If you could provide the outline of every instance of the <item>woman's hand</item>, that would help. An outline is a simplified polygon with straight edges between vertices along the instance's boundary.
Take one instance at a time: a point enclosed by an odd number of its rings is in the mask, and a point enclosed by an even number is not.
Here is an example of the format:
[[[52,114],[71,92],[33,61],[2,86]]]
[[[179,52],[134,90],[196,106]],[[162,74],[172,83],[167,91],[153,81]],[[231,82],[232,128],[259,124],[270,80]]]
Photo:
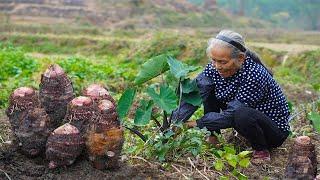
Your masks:
[[[188,129],[189,128],[193,128],[197,126],[197,125],[196,121],[187,121],[189,122],[185,122],[185,123]]]

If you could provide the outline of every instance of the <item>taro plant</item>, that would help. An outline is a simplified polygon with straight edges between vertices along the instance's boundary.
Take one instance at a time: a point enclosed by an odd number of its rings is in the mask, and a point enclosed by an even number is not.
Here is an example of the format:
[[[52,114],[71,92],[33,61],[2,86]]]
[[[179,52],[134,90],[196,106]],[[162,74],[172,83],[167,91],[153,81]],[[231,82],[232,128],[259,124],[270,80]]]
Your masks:
[[[189,74],[197,69],[197,67],[188,65],[168,55],[159,55],[149,60],[143,64],[134,82],[136,86],[126,89],[119,101],[117,110],[121,119],[128,119],[127,115],[138,91],[143,95],[147,95],[147,98],[140,99],[138,107],[135,112],[135,116],[133,122],[133,126],[147,126],[152,119],[162,132],[166,132],[173,123],[171,120],[172,111],[176,109],[183,100],[195,106],[200,106],[201,100],[195,81],[188,78]],[[165,75],[170,75],[177,79],[177,85],[174,87],[164,80],[163,81]],[[149,82],[161,75],[162,77],[162,82],[150,84]],[[142,85],[148,86],[146,88]],[[145,140],[147,139],[143,138],[141,139]]]
[[[172,112],[179,107],[179,104],[183,101],[189,102],[195,106],[200,106],[201,100],[197,87],[194,81],[189,78],[190,74],[198,69],[197,67],[188,65],[168,55],[160,55],[150,59],[142,65],[140,71],[136,77],[134,82],[134,86],[125,90],[120,99],[118,105],[117,110],[120,118],[125,127],[135,133],[144,141],[149,143],[151,142],[147,137],[149,132],[144,132],[145,134],[138,130],[141,127],[150,127],[153,123],[157,125],[157,129],[160,133],[161,136],[155,135],[157,141],[152,141],[154,147],[158,147],[159,152],[168,152],[161,149],[167,145],[161,146],[157,143],[166,144],[170,144],[170,138],[173,134],[172,127],[177,126],[172,120]],[[136,108],[134,118],[129,119],[128,113],[133,103],[137,103],[138,107]],[[169,80],[164,80],[166,76],[174,79],[175,84],[169,83]],[[134,97],[139,97],[140,101],[136,101]],[[158,78],[161,81],[153,81]],[[159,160],[165,159],[159,156]]]

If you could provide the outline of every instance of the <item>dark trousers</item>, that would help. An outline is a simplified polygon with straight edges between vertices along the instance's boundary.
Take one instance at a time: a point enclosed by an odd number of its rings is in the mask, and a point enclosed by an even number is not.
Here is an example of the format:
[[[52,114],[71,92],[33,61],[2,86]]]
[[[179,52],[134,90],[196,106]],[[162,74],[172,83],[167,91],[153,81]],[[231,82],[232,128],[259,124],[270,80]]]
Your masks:
[[[220,133],[220,129],[230,128],[234,128],[240,134],[246,138],[251,144],[254,150],[264,150],[274,148],[282,145],[289,133],[280,130],[272,120],[267,116],[261,112],[255,109],[245,106],[241,106],[236,108],[232,111],[232,115],[223,115],[222,109],[228,112],[227,105],[222,103],[218,101],[212,92],[203,102],[205,114],[204,117],[198,120],[197,123],[200,128],[205,127],[210,131],[216,132]]]

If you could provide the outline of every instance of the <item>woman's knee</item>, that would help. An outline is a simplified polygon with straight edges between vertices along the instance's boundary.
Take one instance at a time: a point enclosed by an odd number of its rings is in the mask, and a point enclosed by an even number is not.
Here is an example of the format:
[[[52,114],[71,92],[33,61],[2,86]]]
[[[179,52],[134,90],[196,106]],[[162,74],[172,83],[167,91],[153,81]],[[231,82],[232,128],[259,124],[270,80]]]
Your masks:
[[[234,115],[234,122],[236,126],[246,126],[256,122],[256,120],[257,119],[253,118],[254,113],[256,113],[256,110],[249,107],[240,107],[236,109]]]

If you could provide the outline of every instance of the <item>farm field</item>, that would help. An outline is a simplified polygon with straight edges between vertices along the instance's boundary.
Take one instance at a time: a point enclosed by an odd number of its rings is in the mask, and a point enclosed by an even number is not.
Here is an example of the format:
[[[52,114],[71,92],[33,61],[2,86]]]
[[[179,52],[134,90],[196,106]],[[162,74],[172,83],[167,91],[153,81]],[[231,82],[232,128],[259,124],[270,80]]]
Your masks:
[[[12,25],[8,27],[1,25],[1,30],[0,35],[0,179],[77,179],[81,178],[86,179],[144,179],[155,178],[164,179],[173,178],[186,179],[190,178],[197,179],[279,179],[283,179],[289,151],[295,137],[302,135],[309,135],[316,147],[318,163],[320,160],[320,137],[318,132],[320,124],[320,43],[320,33],[290,32],[285,33],[279,38],[270,38],[270,34],[260,34],[248,29],[248,46],[260,55],[266,65],[272,69],[275,78],[282,87],[287,98],[290,103],[291,113],[294,117],[291,121],[291,134],[287,141],[280,147],[271,152],[272,161],[261,166],[256,166],[247,162],[251,150],[241,137],[234,136],[235,132],[229,129],[223,131],[222,136],[223,147],[220,151],[212,146],[205,142],[205,132],[200,130],[181,128],[182,133],[176,136],[168,135],[165,140],[169,141],[167,149],[158,147],[154,144],[143,141],[128,130],[125,130],[125,141],[121,156],[119,169],[102,171],[94,169],[85,157],[78,158],[75,163],[68,167],[51,170],[47,169],[47,162],[41,157],[30,159],[22,155],[17,151],[17,147],[12,148],[13,138],[9,121],[5,114],[5,110],[8,106],[8,99],[13,90],[22,86],[29,86],[39,90],[41,74],[52,64],[59,64],[65,71],[71,80],[77,97],[83,89],[94,83],[103,84],[118,103],[124,91],[135,86],[134,82],[139,73],[142,66],[147,60],[163,55],[168,55],[190,66],[200,66],[195,70],[189,71],[192,79],[209,62],[205,52],[208,38],[217,31],[206,32],[202,29],[185,30],[171,29],[162,29],[158,31],[145,29],[127,30],[110,30],[76,27],[65,28],[46,27],[52,30],[47,34],[44,26],[29,28],[25,26]],[[160,138],[160,134],[156,130],[156,125],[152,122],[144,126],[135,126],[133,119],[135,111],[139,105],[138,100],[146,98],[144,91],[151,83],[160,84],[164,79],[172,84],[178,81],[166,74],[138,86],[136,98],[129,112],[129,116],[122,119],[122,124],[139,130],[149,138]],[[217,152],[222,152],[238,158],[233,166],[231,160],[216,156]],[[202,110],[200,109],[190,118],[194,120],[202,116]],[[181,149],[175,150],[178,141],[188,150]],[[241,29],[242,33],[246,34],[245,29]],[[221,162],[219,168],[216,162]]]

